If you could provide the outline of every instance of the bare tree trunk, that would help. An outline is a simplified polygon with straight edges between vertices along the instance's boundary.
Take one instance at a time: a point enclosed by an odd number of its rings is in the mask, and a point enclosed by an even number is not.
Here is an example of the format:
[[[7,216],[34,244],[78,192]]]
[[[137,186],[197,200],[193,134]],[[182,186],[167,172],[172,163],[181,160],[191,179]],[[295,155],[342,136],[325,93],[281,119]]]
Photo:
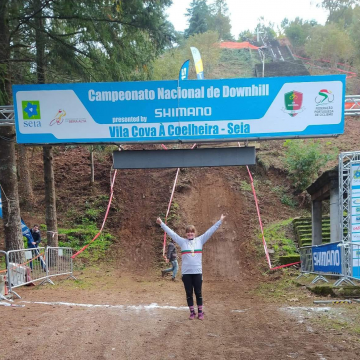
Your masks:
[[[5,239],[5,246],[7,251],[22,249],[23,245],[19,202],[18,193],[18,187],[16,169],[15,144],[15,130],[13,126],[0,126],[0,183],[2,187],[2,203],[3,219]],[[10,46],[9,37],[8,18],[9,12],[7,7],[8,1],[4,0],[0,0],[0,95],[0,105],[9,105],[11,97],[11,85],[9,68],[7,62],[10,57]]]
[[[90,146],[90,156],[91,170],[91,174],[90,185],[92,186],[94,183],[94,146]]]
[[[57,247],[58,245],[57,221],[56,202],[55,182],[54,177],[53,163],[52,146],[43,146],[44,179],[45,185],[45,199],[46,213],[45,213],[47,229],[47,245]],[[36,43],[36,56],[37,76],[38,84],[44,84],[46,79],[45,78],[45,41],[43,29],[43,18],[42,20],[43,11],[39,11],[35,17],[35,21],[37,26],[35,37]],[[41,8],[42,4],[42,0],[34,0],[35,9],[37,10]]]
[[[19,202],[18,193],[18,186],[16,170],[15,143],[15,128],[12,126],[0,126],[0,135],[10,140],[6,140],[0,138],[0,182],[2,189],[2,204],[3,218],[5,238],[5,243],[6,251],[13,250],[24,249],[21,227],[21,223]]]
[[[57,247],[58,245],[57,222],[56,201],[55,184],[53,167],[53,163],[52,146],[43,146],[44,175],[45,189],[46,216],[47,234],[47,242],[48,246],[52,246]]]
[[[21,201],[24,207],[29,210],[34,202],[34,196],[32,186],[32,182],[30,174],[29,163],[28,158],[27,149],[24,145],[18,144],[18,163],[19,183],[19,188],[21,196]]]

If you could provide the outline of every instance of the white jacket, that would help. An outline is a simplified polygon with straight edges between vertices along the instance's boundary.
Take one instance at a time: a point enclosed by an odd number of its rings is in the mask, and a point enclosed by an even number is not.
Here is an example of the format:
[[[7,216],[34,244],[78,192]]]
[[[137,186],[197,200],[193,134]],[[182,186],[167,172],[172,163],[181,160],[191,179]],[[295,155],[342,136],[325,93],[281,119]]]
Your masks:
[[[182,260],[182,274],[202,274],[202,254],[203,246],[206,242],[220,226],[222,222],[220,220],[206,231],[203,235],[196,237],[192,240],[190,240],[181,237],[166,225],[162,222],[161,227],[181,248]]]

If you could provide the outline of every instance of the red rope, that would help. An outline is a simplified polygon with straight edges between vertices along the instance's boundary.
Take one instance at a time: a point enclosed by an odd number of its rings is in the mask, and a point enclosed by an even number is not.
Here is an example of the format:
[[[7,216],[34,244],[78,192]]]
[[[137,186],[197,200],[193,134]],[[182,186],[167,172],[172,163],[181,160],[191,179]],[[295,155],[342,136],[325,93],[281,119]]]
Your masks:
[[[100,229],[100,230],[91,241],[76,253],[73,255],[72,256],[72,260],[86,249],[88,248],[90,244],[96,240],[100,235],[101,234],[106,222],[109,212],[111,204],[113,197],[114,189],[114,185],[117,173],[117,170],[115,170],[111,184],[111,192],[110,197],[107,208],[102,225]]]
[[[290,263],[292,264],[287,264],[275,267],[272,267],[270,258],[264,234],[263,224],[262,223],[260,211],[256,194],[255,188],[253,182],[253,178],[250,171],[248,166],[246,166],[250,179],[252,189],[256,207],[260,227],[262,236],[263,245],[266,257],[268,264],[270,270],[276,270],[282,268],[287,267],[301,263],[300,262]],[[237,144],[240,146],[240,143]]]

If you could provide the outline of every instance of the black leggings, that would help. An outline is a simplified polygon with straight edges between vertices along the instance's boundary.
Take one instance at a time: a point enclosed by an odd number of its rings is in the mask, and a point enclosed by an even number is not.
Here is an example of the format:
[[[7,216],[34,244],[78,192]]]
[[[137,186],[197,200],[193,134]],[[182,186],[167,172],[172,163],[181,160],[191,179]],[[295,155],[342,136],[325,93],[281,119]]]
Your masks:
[[[183,281],[186,293],[187,301],[188,306],[192,306],[194,305],[193,296],[193,290],[195,293],[197,304],[199,306],[203,305],[202,294],[201,292],[202,288],[202,274],[186,274],[182,275],[182,281]]]

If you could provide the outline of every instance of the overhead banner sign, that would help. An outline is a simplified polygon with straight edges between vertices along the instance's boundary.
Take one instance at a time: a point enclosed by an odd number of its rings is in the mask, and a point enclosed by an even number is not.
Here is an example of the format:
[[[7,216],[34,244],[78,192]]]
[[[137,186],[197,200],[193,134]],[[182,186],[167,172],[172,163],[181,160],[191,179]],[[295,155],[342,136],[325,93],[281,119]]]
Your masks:
[[[320,272],[342,274],[341,253],[341,247],[337,245],[340,243],[332,243],[328,244],[319,246],[313,246],[312,248],[314,271],[316,272]]]
[[[330,136],[342,134],[344,130],[345,75],[330,75],[328,76],[311,76],[245,79],[200,80],[182,81],[178,87],[178,80],[166,81],[104,83],[83,83],[13,86],[17,139],[18,143],[32,144],[71,143],[132,143],[229,141]]]

